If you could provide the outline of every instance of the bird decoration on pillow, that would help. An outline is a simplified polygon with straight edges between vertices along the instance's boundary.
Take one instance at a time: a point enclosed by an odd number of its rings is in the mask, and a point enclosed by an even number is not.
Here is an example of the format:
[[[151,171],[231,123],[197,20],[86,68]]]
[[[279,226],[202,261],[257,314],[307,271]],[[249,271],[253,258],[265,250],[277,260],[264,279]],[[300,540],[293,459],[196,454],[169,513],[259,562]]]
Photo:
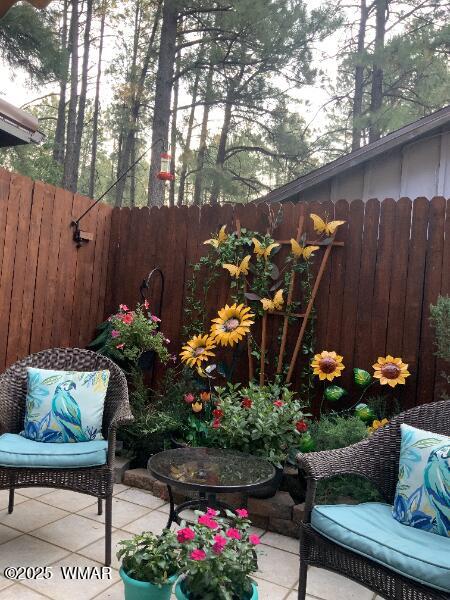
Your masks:
[[[71,389],[76,389],[76,384],[72,381],[65,381],[56,387],[54,396],[52,400],[52,416],[61,429],[63,442],[80,442],[89,440],[82,428],[81,416],[81,412],[77,402],[71,393]]]

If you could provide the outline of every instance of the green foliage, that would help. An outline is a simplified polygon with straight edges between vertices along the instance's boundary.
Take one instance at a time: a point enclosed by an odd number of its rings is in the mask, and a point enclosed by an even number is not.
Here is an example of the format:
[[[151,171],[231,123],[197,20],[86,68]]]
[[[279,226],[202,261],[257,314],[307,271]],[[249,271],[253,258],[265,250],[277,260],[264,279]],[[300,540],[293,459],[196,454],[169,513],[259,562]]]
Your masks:
[[[436,344],[437,349],[436,356],[447,362],[450,362],[450,296],[439,296],[436,305],[430,305],[430,321],[435,330]],[[450,373],[444,371],[440,374],[450,387]],[[444,400],[449,398],[448,394],[444,392],[442,396]]]
[[[198,522],[186,529],[181,529],[180,534],[184,531],[193,532],[195,537],[191,540],[192,532],[187,540],[182,543],[181,565],[186,576],[182,584],[183,591],[188,593],[189,600],[231,600],[248,598],[251,591],[251,583],[250,576],[256,572],[258,568],[255,546],[259,539],[251,534],[249,530],[251,524],[247,518],[242,518],[227,510],[227,518],[221,518],[212,511],[207,515],[199,511],[195,511],[199,517]],[[198,551],[204,553],[201,559],[195,560],[192,556],[192,551]],[[228,536],[231,521],[235,537]],[[205,518],[203,525],[200,521]]]
[[[119,542],[120,549],[117,553],[117,558],[122,561],[122,567],[128,576],[138,581],[149,582],[155,585],[160,586],[168,583],[168,579],[178,572],[179,566],[180,549],[174,532],[164,529],[162,533],[158,536],[150,532],[145,532],[130,539]]]
[[[400,402],[397,398],[393,398],[387,395],[376,395],[367,397],[365,401],[366,403],[372,411],[376,419],[381,420],[384,418],[390,419],[392,418],[401,412]]]
[[[277,382],[263,387],[251,383],[246,387],[229,383],[226,387],[215,387],[214,396],[220,414],[212,443],[219,447],[228,448],[263,457],[275,464],[281,465],[286,459],[290,448],[298,445],[302,434],[297,428],[298,423],[303,423],[304,417],[309,416],[302,412],[302,404],[294,398],[294,393],[287,387]]]

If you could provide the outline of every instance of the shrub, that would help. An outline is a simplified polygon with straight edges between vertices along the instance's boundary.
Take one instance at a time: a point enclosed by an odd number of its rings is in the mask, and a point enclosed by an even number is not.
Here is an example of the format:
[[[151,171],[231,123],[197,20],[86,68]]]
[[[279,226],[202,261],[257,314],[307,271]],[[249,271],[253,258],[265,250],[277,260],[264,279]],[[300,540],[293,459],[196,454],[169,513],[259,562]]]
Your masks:
[[[435,330],[436,344],[436,356],[447,362],[450,362],[450,296],[439,296],[436,305],[430,305],[430,321]],[[443,371],[441,374],[447,384],[450,384],[450,373]],[[445,392],[441,395],[445,399],[450,398]]]

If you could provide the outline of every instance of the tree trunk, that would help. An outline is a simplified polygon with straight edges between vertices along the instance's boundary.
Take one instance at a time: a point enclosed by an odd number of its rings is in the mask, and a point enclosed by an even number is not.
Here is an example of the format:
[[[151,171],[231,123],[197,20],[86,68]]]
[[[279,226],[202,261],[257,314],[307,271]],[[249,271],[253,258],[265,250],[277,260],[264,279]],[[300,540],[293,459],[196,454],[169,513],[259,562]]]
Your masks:
[[[136,198],[136,168],[132,168],[130,175],[130,207],[134,207]],[[134,163],[136,159],[136,137],[134,136],[133,138],[131,152],[130,164]]]
[[[83,57],[80,94],[79,98],[75,140],[74,159],[74,165],[72,175],[72,188],[77,191],[79,173],[80,155],[84,126],[86,102],[88,74],[90,45],[90,36],[93,7],[93,0],[87,0],[86,7],[86,16],[84,36],[83,47]]]
[[[96,87],[94,103],[93,122],[92,145],[89,184],[89,189],[88,193],[89,197],[93,198],[95,193],[95,185],[96,163],[97,154],[98,132],[98,127],[100,104],[100,87],[102,68],[102,59],[104,38],[104,34],[106,14],[106,3],[104,3],[101,8],[102,14],[101,13],[100,33],[98,57],[97,70]]]
[[[78,0],[72,0],[72,9],[70,29],[70,37],[69,41],[71,52],[70,92],[69,106],[67,117],[67,128],[66,149],[62,185],[65,188],[71,191],[75,191],[72,186],[73,178],[72,174],[74,165],[76,128],[77,110],[78,76],[78,28],[79,24],[78,5]]]
[[[364,65],[363,56],[365,49],[365,38],[368,13],[366,5],[366,0],[361,0],[360,7],[360,19],[358,35],[357,50],[357,56],[355,68],[355,82],[352,115],[352,150],[358,149],[361,144],[361,135],[362,129],[360,121],[362,113],[364,86]]]
[[[205,103],[203,113],[199,145],[197,156],[195,181],[194,188],[194,196],[193,201],[195,205],[200,206],[202,198],[203,174],[204,163],[207,147],[208,121],[209,120],[210,102],[212,91],[213,74],[214,72],[211,66],[208,71],[205,92]]]
[[[170,107],[176,49],[178,3],[173,0],[165,0],[162,15],[162,22],[155,90],[155,96],[152,129],[152,146],[148,186],[148,206],[161,206],[164,202],[164,184],[157,177],[161,164],[160,155],[163,150],[167,149],[170,118]]]
[[[176,71],[173,92],[172,112],[171,129],[171,145],[170,149],[171,157],[171,161],[170,170],[173,178],[170,182],[169,197],[169,206],[173,207],[175,204],[175,182],[176,160],[177,123],[178,98],[179,94],[179,78],[181,58],[181,51],[179,51],[176,60]]]
[[[64,0],[63,9],[61,37],[61,50],[63,51],[64,63],[62,71],[62,76],[60,82],[60,92],[59,97],[57,119],[53,151],[53,159],[57,162],[62,165],[64,161],[65,131],[66,113],[65,115],[66,103],[66,92],[69,64],[68,65],[69,53],[67,35],[68,11],[68,0]]]
[[[380,138],[379,113],[382,106],[383,96],[383,55],[386,23],[387,5],[387,0],[376,0],[376,29],[375,34],[374,57],[372,72],[371,101],[370,107],[371,119],[369,134],[369,143],[373,142]]]

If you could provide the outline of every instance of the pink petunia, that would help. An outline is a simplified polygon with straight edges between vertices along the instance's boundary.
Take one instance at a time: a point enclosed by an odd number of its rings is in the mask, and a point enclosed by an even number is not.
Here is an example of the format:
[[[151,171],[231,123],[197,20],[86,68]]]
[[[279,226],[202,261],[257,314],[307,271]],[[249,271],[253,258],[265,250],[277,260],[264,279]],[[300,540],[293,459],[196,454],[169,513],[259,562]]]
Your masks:
[[[120,310],[127,312],[130,310],[128,306],[125,304],[120,304],[119,307]]]
[[[123,343],[116,345],[116,348],[119,349],[119,350],[124,348],[125,344]]]
[[[131,313],[126,313],[122,318],[123,324],[124,322],[127,326],[128,325],[132,324],[134,319],[134,315]]]
[[[241,535],[238,529],[234,528],[229,528],[226,532],[226,536],[232,539],[240,540],[241,539]]]
[[[251,544],[256,546],[256,545],[260,544],[260,540],[261,541],[258,535],[254,534],[250,534],[249,537],[249,541]]]
[[[219,525],[216,521],[209,516],[207,515],[201,515],[198,519],[198,523],[207,527],[210,529],[216,529],[220,526]]]
[[[247,509],[243,508],[241,509],[236,509],[235,511],[237,515],[241,518],[247,518],[249,513],[248,513]]]
[[[206,556],[206,554],[203,550],[199,549],[195,549],[190,553],[190,557],[192,560],[199,561],[205,560]]]
[[[189,393],[184,395],[184,400],[187,404],[191,404],[195,400],[195,396],[191,393]]]
[[[177,538],[180,543],[182,543],[193,540],[195,537],[195,533],[192,529],[188,528],[184,528],[177,531]]]
[[[153,322],[158,323],[156,322],[161,322],[161,319],[159,318],[155,315],[151,315],[151,317],[150,317]]]
[[[112,330],[111,332],[111,336],[112,338],[116,338],[120,336],[120,332],[117,330]]]
[[[147,311],[148,310],[150,305],[149,304],[148,300],[146,298],[144,301],[144,307]]]
[[[217,516],[218,515],[218,511],[214,509],[208,507],[207,510],[207,515],[211,517]]]
[[[284,404],[284,402],[280,400],[276,400],[273,404],[274,404],[274,406],[278,407],[282,407]]]
[[[224,548],[227,543],[227,539],[220,535],[215,535],[214,538],[214,543],[212,548],[213,552],[217,555],[222,553]]]

